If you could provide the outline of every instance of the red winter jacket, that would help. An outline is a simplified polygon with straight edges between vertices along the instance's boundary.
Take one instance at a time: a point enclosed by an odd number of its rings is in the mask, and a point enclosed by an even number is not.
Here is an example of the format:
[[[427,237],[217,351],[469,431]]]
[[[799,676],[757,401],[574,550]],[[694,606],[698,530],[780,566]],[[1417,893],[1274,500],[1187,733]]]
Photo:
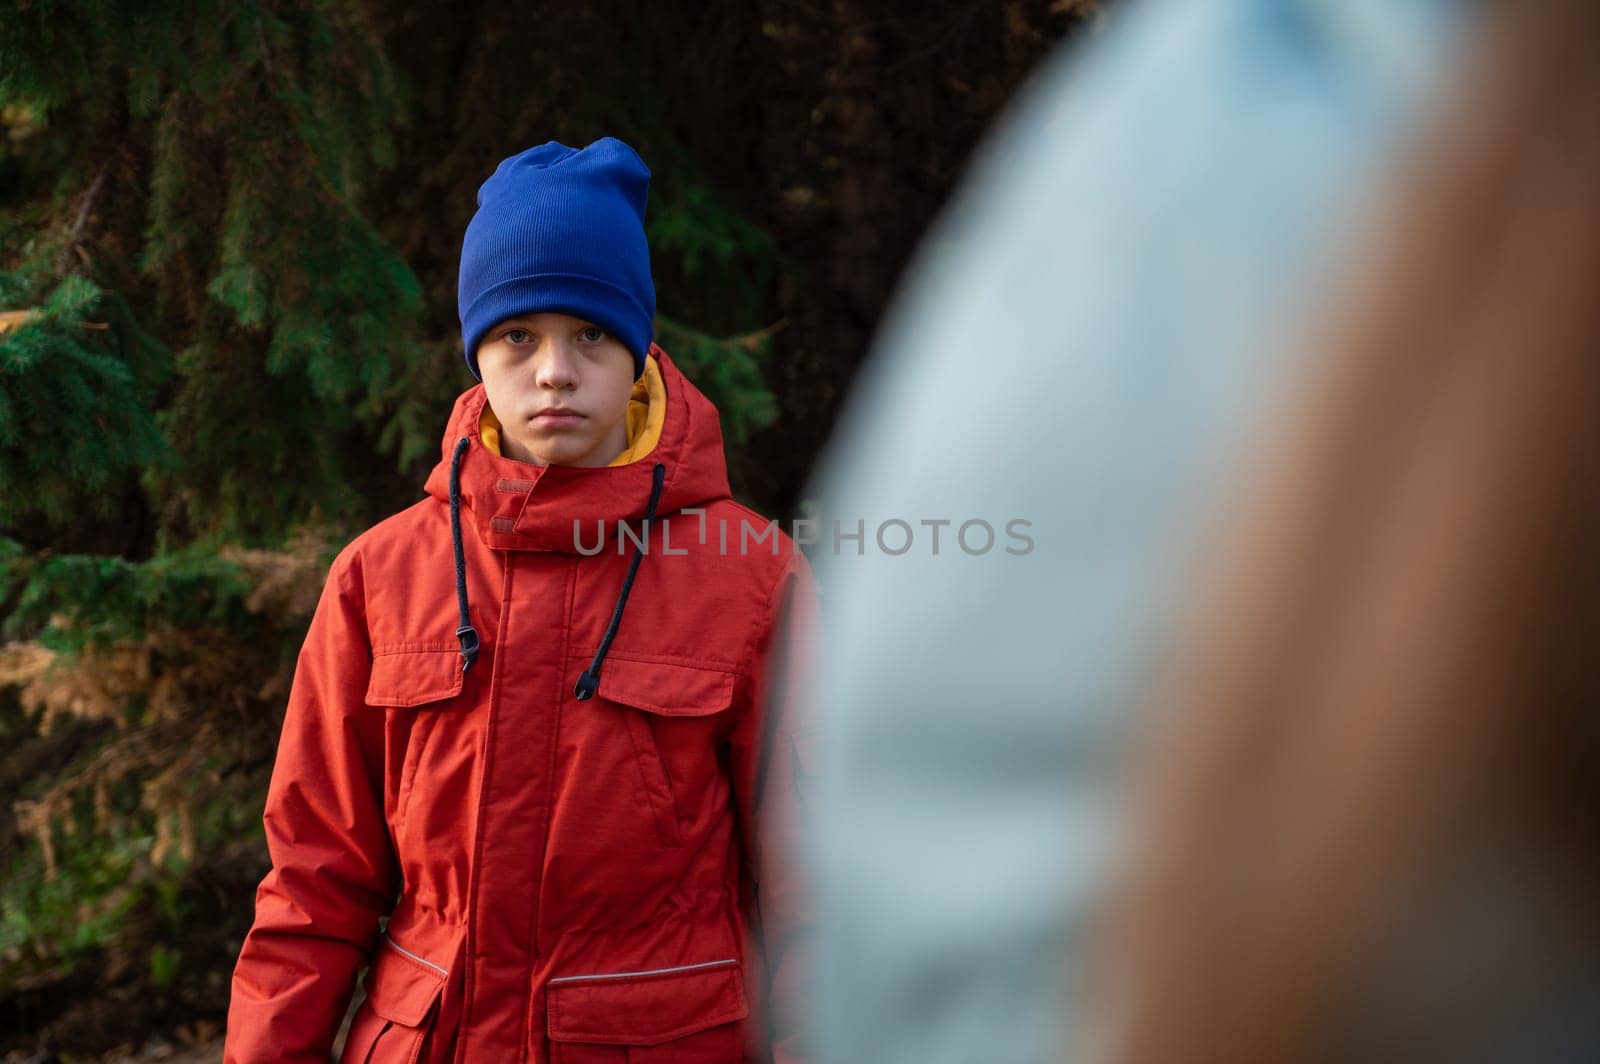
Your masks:
[[[658,444],[643,460],[601,469],[532,466],[497,455],[478,433],[487,397],[480,383],[457,398],[424,499],[360,535],[335,559],[299,658],[263,820],[273,866],[257,890],[256,915],[234,972],[224,1060],[325,1062],[360,969],[370,965],[342,1061],[726,1064],[753,1055],[795,1059],[785,1031],[770,1039],[756,1022],[769,965],[773,983],[794,986],[798,950],[783,950],[801,914],[794,877],[756,848],[760,797],[794,795],[801,748],[793,727],[764,696],[780,614],[815,610],[807,565],[786,536],[730,499],[716,408],[654,347],[667,397]],[[641,520],[655,513],[641,553]]]

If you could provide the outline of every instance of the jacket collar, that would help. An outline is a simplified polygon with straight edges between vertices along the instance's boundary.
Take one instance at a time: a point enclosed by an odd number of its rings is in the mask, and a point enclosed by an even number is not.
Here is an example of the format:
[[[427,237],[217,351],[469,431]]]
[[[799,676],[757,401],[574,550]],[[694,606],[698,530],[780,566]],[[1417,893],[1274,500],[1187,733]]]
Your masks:
[[[480,422],[488,400],[481,382],[458,395],[441,441],[441,458],[427,478],[424,491],[448,504],[451,455],[461,437],[469,440],[459,468],[459,489],[464,515],[487,545],[500,550],[539,550],[576,552],[576,533],[581,526],[585,543],[594,543],[596,521],[604,521],[609,536],[614,523],[642,518],[651,494],[653,465],[661,463],[667,468],[657,513],[664,514],[729,496],[720,420],[713,404],[682,374],[658,345],[648,352],[657,360],[666,392],[666,407],[659,441],[645,460],[597,469],[530,465],[497,454],[481,439]]]

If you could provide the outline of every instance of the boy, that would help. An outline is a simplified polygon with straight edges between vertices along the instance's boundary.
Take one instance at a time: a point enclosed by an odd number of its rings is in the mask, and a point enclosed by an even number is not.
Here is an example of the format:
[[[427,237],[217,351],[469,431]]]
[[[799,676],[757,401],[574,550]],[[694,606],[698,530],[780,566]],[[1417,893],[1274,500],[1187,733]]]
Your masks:
[[[650,340],[655,299],[642,220],[650,171],[628,146],[608,137],[578,151],[552,141],[504,160],[483,186],[463,244],[458,295],[466,362],[480,382],[457,398],[424,499],[359,536],[335,559],[298,663],[264,817],[272,861],[233,979],[225,1061],[326,1061],[359,968],[370,965],[341,1060],[359,1062],[735,1062],[770,1050],[751,1013],[767,975],[792,986],[795,964],[778,947],[795,925],[793,876],[758,872],[759,797],[793,794],[791,732],[765,698],[780,616],[815,607],[804,558],[780,532],[750,550],[721,547],[715,528],[767,525],[730,500],[716,409]],[[769,1045],[778,1060],[794,1059],[780,1034]]]

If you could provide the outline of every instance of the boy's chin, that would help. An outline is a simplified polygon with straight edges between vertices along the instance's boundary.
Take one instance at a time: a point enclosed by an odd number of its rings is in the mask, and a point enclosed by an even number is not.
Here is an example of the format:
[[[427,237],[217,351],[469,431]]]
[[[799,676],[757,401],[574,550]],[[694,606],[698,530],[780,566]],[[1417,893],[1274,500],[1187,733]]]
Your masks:
[[[528,451],[535,464],[543,465],[587,467],[606,464],[595,460],[594,447],[580,441],[556,440],[529,446]]]

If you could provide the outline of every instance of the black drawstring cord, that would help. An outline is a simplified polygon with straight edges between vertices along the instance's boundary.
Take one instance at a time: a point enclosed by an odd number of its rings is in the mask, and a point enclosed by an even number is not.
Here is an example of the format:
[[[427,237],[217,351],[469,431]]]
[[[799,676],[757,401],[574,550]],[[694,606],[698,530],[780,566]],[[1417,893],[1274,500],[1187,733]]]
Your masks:
[[[602,663],[619,627],[623,612],[644,552],[643,544],[637,544],[610,621],[591,665],[580,676],[573,690],[578,700],[583,701],[591,699],[597,690]],[[653,468],[653,482],[644,520],[645,537],[643,543],[648,543],[651,523],[654,517],[662,491],[666,471],[664,464],[658,463]]]
[[[450,515],[452,531],[456,584],[460,625],[456,631],[464,661],[462,671],[466,672],[476,659],[479,649],[479,636],[475,627],[470,624],[466,584],[466,575],[460,519],[459,470],[462,458],[469,444],[469,438],[464,436],[459,439],[453,451],[449,479]]]

